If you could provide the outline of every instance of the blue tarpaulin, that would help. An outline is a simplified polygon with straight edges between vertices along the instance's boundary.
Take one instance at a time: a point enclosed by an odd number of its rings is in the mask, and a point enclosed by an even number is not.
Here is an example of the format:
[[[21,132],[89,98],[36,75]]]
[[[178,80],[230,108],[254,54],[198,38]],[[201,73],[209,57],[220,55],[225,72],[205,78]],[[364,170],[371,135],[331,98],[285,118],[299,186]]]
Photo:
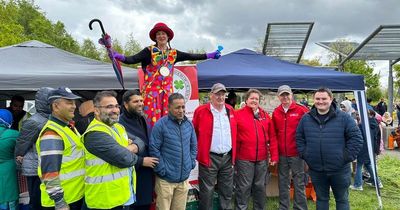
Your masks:
[[[333,69],[315,67],[288,62],[271,57],[246,49],[242,49],[223,56],[217,60],[208,60],[197,64],[199,89],[210,89],[213,84],[219,82],[223,84],[228,88],[247,88],[270,89],[276,89],[281,85],[290,85],[293,89],[306,90],[315,90],[322,86],[327,87],[334,91],[345,91],[364,90],[364,76],[341,72],[336,71]]]

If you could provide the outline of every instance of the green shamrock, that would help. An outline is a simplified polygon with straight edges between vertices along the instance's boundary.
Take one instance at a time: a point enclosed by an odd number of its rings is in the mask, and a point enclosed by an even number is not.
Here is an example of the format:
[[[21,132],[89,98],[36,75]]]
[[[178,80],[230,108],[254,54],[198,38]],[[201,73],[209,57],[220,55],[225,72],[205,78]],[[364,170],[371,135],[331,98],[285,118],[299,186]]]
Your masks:
[[[176,80],[175,79],[174,84],[175,89],[179,90],[184,88],[184,82],[181,80]]]

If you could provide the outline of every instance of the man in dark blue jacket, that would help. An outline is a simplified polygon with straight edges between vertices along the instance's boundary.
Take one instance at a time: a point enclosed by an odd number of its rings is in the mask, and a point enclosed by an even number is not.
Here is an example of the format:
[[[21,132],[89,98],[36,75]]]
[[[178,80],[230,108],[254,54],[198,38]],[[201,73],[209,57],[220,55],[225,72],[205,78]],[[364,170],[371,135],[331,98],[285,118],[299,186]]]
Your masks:
[[[142,140],[145,146],[141,151],[137,153],[138,157],[138,160],[135,166],[137,176],[136,195],[137,200],[133,206],[133,210],[149,210],[152,202],[153,190],[154,186],[153,182],[154,176],[153,169],[158,162],[158,158],[150,157],[149,152],[149,142],[148,127],[145,119],[143,115],[143,98],[138,90],[129,90],[124,93],[123,99],[122,113],[118,122],[124,126],[128,135],[129,139],[132,139],[134,143]]]
[[[317,210],[325,210],[329,209],[329,199],[330,188],[332,188],[336,203],[336,209],[341,210],[349,210],[348,191],[351,181],[351,172],[350,163],[354,160],[361,149],[363,144],[362,136],[360,131],[354,120],[351,116],[337,109],[333,102],[333,96],[331,91],[326,88],[319,88],[314,95],[314,105],[309,113],[305,114],[302,118],[298,126],[296,133],[296,141],[300,157],[304,159],[309,167],[309,171],[317,196]]]
[[[195,131],[192,124],[185,115],[185,101],[183,96],[178,93],[172,93],[168,99],[168,115],[161,118],[155,124],[151,133],[150,142],[150,155],[159,159],[159,163],[154,169],[156,173],[155,191],[157,195],[157,202],[156,200],[157,209],[168,210],[185,210],[188,191],[188,179],[190,172],[196,165],[197,145],[197,141]]]

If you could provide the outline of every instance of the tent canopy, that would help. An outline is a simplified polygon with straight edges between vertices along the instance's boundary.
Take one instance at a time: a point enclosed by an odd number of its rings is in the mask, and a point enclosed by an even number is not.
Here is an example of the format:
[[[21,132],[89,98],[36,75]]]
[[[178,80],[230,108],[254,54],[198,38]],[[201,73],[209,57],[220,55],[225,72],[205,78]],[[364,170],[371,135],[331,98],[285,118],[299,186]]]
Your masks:
[[[122,89],[116,77],[111,64],[106,63],[91,59],[67,52],[50,45],[34,40],[15,45],[1,48],[0,49],[0,76],[1,80],[0,87],[0,95],[6,95],[13,94],[10,90],[17,92],[33,92],[42,87],[51,87],[66,86],[73,90],[104,90],[109,89],[118,90]],[[127,88],[138,88],[137,77],[137,73],[135,69],[123,67],[125,86]]]
[[[218,82],[222,83],[229,88],[249,88],[276,89],[281,85],[290,85],[293,89],[304,90],[315,90],[322,86],[327,87],[335,91],[345,91],[364,90],[364,79],[362,75],[358,75],[342,72],[338,72],[332,69],[308,66],[275,59],[275,58],[263,55],[247,49],[242,49],[223,56],[218,60],[208,60],[197,64],[199,89],[209,89],[213,84]]]

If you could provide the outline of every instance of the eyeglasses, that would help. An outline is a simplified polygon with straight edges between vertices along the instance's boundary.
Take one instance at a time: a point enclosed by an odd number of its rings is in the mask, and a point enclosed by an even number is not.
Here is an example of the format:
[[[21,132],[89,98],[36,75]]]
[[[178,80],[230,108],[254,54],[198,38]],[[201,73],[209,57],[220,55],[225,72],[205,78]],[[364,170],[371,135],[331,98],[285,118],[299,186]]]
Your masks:
[[[119,109],[122,107],[120,105],[116,104],[117,105],[113,105],[101,106],[95,106],[99,108],[104,108],[110,110],[115,108]]]

